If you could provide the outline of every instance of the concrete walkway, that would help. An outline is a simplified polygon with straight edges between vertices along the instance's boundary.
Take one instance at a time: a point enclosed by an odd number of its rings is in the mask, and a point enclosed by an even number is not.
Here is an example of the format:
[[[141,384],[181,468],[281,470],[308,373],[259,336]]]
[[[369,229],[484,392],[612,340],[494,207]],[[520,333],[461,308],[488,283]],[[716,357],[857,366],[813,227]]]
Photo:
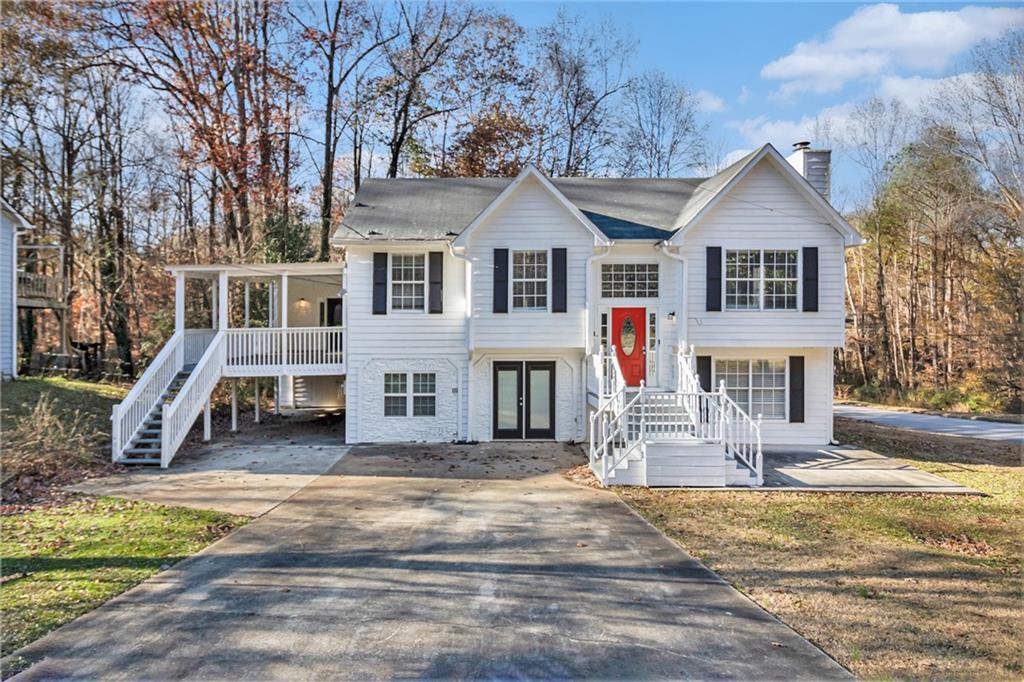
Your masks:
[[[365,679],[398,678],[457,679],[629,678],[835,679],[849,677],[842,667],[710,572],[632,512],[611,492],[576,486],[558,472],[583,460],[577,449],[556,444],[495,444],[472,446],[356,446],[327,473],[260,518],[221,541],[19,652],[35,664],[18,679],[93,678],[118,679]]]
[[[956,418],[889,410],[883,408],[848,405],[835,405],[834,410],[835,415],[879,424],[892,427],[946,435],[977,438],[1020,444],[1024,444],[1024,425],[1008,423]]]
[[[977,491],[899,461],[865,449],[849,446],[768,448],[764,451],[764,485],[760,490],[785,490],[829,492],[930,493],[981,495]]]

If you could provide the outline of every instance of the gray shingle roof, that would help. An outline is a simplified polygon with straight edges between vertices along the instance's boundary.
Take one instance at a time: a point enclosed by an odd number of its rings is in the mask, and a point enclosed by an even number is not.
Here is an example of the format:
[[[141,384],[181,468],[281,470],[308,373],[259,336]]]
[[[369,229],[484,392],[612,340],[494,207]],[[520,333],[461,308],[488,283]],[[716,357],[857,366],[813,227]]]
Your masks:
[[[422,241],[452,239],[464,229],[512,182],[513,178],[430,178],[426,179],[366,179],[362,184],[340,227],[334,235],[335,239],[404,240]],[[676,228],[695,215],[722,189],[757,152],[753,152],[711,178],[638,179],[634,178],[552,178],[551,182],[611,240],[660,240],[669,238]]]

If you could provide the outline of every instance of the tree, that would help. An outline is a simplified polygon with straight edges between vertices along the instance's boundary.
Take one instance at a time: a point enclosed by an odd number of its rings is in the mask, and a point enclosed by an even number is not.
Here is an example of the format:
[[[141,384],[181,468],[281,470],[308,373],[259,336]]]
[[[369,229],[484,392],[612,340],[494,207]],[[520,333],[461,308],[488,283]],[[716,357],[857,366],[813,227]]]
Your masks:
[[[538,142],[537,156],[550,173],[571,176],[593,173],[603,160],[601,156],[608,147],[612,136],[612,111],[613,97],[629,85],[626,69],[634,48],[633,40],[623,36],[622,29],[606,21],[595,27],[585,24],[578,15],[570,15],[563,7],[551,24],[539,30],[537,41],[538,100],[541,104],[537,121],[547,125]]]
[[[696,99],[685,86],[675,82],[661,71],[650,71],[633,79],[625,90],[625,100],[623,128],[618,151],[618,166],[620,174],[628,176],[669,177],[678,175],[685,169],[701,163],[706,157],[706,126],[698,124]]]

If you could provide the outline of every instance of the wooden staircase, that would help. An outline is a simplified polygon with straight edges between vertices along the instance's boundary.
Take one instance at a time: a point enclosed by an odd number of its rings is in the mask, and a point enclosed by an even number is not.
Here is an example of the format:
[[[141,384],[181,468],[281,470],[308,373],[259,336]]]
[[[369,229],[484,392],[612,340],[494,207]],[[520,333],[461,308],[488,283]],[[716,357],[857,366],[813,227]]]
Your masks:
[[[194,369],[194,365],[188,365],[175,375],[152,409],[124,452],[123,458],[119,461],[124,464],[161,465],[161,460],[163,406],[172,402],[186,382]]]

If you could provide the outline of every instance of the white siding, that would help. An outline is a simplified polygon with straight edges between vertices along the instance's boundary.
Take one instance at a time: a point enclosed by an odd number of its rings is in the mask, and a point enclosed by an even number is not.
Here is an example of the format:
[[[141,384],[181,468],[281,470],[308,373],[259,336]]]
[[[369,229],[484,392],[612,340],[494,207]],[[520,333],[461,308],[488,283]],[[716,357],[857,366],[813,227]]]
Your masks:
[[[350,443],[392,440],[412,440],[453,440],[465,437],[466,410],[460,408],[458,402],[465,390],[466,364],[466,307],[464,262],[451,256],[443,244],[425,244],[421,246],[396,246],[388,245],[348,247],[347,252],[345,312],[347,329],[346,440]],[[390,312],[385,315],[372,315],[373,254],[376,250],[395,253],[424,253],[441,250],[444,254],[443,314],[432,314],[421,312]],[[383,417],[383,373],[393,367],[397,371],[442,371],[455,375],[441,392],[442,375],[438,376],[438,416],[434,419],[419,417],[410,425],[396,425],[394,418]],[[448,404],[463,418],[455,430],[449,423]]]
[[[15,338],[16,286],[16,227],[5,211],[0,210],[0,375],[7,377],[14,375],[16,344]]]
[[[842,238],[815,208],[767,161],[761,161],[684,238],[684,250],[690,270],[687,281],[688,301],[687,342],[697,345],[738,346],[776,345],[783,346],[843,346],[844,320],[844,247]],[[775,312],[753,311],[706,312],[706,250],[707,246],[719,246],[723,249],[800,249],[804,247],[818,247],[819,273],[819,312],[787,311]]]
[[[528,179],[483,223],[470,235],[468,253],[472,263],[472,284],[473,348],[584,348],[586,260],[594,253],[594,236],[536,180]],[[510,295],[508,313],[493,313],[493,251],[496,247],[514,250],[567,249],[567,313],[513,311]]]
[[[804,400],[805,418],[804,423],[792,423],[785,420],[762,420],[762,442],[764,446],[791,445],[826,445],[831,440],[832,428],[832,349],[800,347],[785,348],[771,347],[738,348],[708,347],[697,346],[697,355],[711,355],[713,368],[716,359],[786,359],[790,356],[804,356],[804,370],[805,396]],[[713,385],[717,387],[719,379],[713,375]],[[789,396],[787,389],[787,408]]]

